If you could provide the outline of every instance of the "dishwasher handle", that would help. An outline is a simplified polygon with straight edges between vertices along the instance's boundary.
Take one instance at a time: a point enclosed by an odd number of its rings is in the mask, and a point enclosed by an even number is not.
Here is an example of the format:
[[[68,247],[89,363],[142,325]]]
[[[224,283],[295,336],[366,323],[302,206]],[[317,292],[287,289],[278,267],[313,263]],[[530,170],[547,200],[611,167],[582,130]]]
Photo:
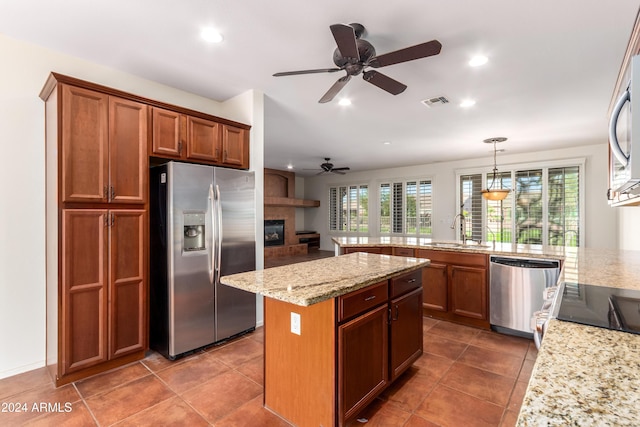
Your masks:
[[[511,258],[505,257],[497,257],[493,256],[489,259],[491,263],[504,265],[512,267],[529,268],[554,269],[559,268],[559,262],[554,260],[530,259]]]

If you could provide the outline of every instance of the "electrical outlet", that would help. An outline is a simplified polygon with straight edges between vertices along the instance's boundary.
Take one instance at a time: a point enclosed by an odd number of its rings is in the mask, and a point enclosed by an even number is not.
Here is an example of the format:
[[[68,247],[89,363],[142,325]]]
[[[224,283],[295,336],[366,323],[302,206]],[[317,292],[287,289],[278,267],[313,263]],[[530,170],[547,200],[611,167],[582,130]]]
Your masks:
[[[291,312],[291,333],[298,334],[296,335],[301,335],[301,319],[300,314],[293,312]]]

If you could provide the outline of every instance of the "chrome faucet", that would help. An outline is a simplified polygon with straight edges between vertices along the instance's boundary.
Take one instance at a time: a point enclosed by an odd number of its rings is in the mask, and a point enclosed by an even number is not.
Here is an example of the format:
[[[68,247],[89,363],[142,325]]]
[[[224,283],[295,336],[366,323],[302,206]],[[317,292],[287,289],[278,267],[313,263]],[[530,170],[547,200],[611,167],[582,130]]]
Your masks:
[[[463,245],[464,244],[466,244],[466,219],[463,213],[462,212],[454,216],[454,217],[453,221],[450,227],[451,229],[455,229],[455,224],[458,217],[460,218],[460,227],[462,238]]]

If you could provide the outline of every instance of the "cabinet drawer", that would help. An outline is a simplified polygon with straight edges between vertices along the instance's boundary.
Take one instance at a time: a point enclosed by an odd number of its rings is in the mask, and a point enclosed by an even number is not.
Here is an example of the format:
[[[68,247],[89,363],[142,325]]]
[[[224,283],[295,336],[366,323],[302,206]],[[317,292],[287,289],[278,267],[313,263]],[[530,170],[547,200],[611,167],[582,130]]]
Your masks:
[[[388,300],[388,284],[386,280],[378,283],[342,296],[338,297],[338,321],[343,321],[385,302]]]
[[[391,298],[394,298],[407,292],[414,289],[418,288],[422,286],[422,270],[418,269],[410,273],[397,277],[391,279]]]
[[[397,256],[410,257],[414,257],[414,249],[411,248],[395,247],[393,249],[393,255]]]

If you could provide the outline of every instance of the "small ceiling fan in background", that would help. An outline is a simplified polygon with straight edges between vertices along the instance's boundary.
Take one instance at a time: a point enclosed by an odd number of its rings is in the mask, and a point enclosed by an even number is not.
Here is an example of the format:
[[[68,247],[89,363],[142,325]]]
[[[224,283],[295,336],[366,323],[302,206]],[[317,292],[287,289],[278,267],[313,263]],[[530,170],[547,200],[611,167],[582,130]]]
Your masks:
[[[325,158],[325,163],[320,164],[320,172],[316,175],[321,175],[327,173],[334,173],[344,175],[346,170],[347,171],[351,169],[348,167],[344,167],[334,168],[334,164],[330,163],[330,158]],[[317,169],[306,169],[309,170],[319,170]]]
[[[346,71],[346,75],[337,80],[318,102],[325,103],[331,101],[349,81],[351,77],[362,73],[364,80],[394,95],[402,93],[407,86],[375,70],[364,70],[369,67],[378,68],[423,58],[439,54],[442,47],[440,41],[434,40],[377,56],[374,47],[368,42],[360,37],[365,33],[365,27],[357,23],[347,24],[333,24],[330,28],[337,45],[333,55],[333,60],[337,68],[315,69],[274,73],[275,77],[294,75],[337,72],[342,70]]]

